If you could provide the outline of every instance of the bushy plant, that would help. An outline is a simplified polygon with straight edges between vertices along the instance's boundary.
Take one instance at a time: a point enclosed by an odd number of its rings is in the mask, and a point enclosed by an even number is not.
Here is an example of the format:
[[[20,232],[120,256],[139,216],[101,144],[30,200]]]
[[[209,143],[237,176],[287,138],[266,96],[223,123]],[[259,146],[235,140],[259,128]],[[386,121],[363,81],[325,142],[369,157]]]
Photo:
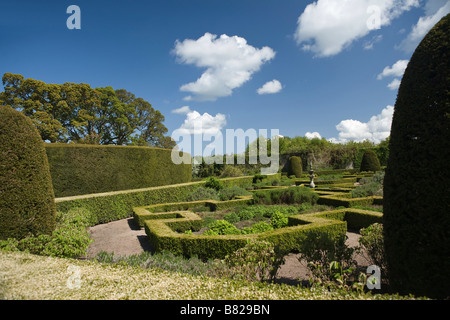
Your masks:
[[[29,237],[19,240],[11,238],[0,242],[0,249],[5,250],[22,251],[34,254],[49,256],[69,258],[77,258],[84,255],[88,247],[93,240],[89,238],[89,233],[86,228],[95,222],[95,217],[88,211],[82,208],[76,208],[66,212],[58,212],[56,219],[57,224],[55,229],[51,235],[41,235],[33,237]]]
[[[210,188],[199,187],[194,191],[189,194],[186,199],[186,201],[190,201],[209,200],[220,200],[218,192],[214,189]]]
[[[375,174],[369,178],[362,178],[360,181],[360,185],[353,189],[351,192],[353,198],[358,198],[372,196],[383,196],[383,186],[385,173],[383,171]]]
[[[206,186],[204,187],[213,189],[217,191],[223,189],[223,183],[218,179],[214,177],[210,177],[206,180],[205,185]]]
[[[264,204],[268,205],[279,204],[294,204],[309,203],[313,204],[317,203],[319,197],[316,193],[312,192],[310,188],[300,187],[288,187],[290,188],[270,190],[258,191],[254,193],[254,199],[257,204]]]
[[[38,131],[30,119],[21,112],[16,110],[9,106],[0,106],[0,240],[11,238],[21,239],[41,235],[50,235],[55,228],[56,206],[49,166],[44,144]]]
[[[377,223],[369,226],[369,227],[360,229],[361,238],[357,239],[362,249],[361,252],[366,258],[371,265],[375,265],[379,267],[383,275],[386,271],[386,265],[384,249],[383,226],[382,224]]]
[[[286,227],[288,224],[288,217],[279,211],[276,211],[272,216],[270,221],[270,225],[275,229]]]
[[[224,188],[220,190],[218,194],[221,201],[231,200],[235,198],[237,196],[244,196],[251,195],[251,192],[250,192],[243,188],[238,186],[231,186],[233,187]]]
[[[268,231],[270,231],[274,229],[273,226],[265,221],[262,221],[255,223],[250,227],[246,227],[241,230],[241,233],[244,234],[249,234],[262,233]]]
[[[294,176],[297,178],[301,178],[303,171],[303,167],[302,160],[300,157],[296,156],[293,156],[289,158],[289,176]]]
[[[380,162],[377,155],[376,154],[373,150],[370,149],[366,150],[361,161],[360,172],[367,171],[371,171],[375,172],[381,170]]]
[[[229,213],[224,216],[224,220],[228,221],[230,223],[235,223],[240,221],[241,220],[238,214],[234,212],[230,213]]]
[[[224,235],[241,234],[241,230],[237,229],[233,224],[225,220],[216,220],[216,221],[210,224],[209,225],[209,229],[202,234],[207,235]]]
[[[312,272],[311,283],[328,284],[338,281],[343,283],[355,280],[355,273],[357,264],[353,257],[355,249],[347,247],[346,243],[346,236],[331,237],[329,234],[321,232],[312,232],[300,243],[300,249],[301,255],[299,259],[302,263],[306,261],[308,269]]]
[[[275,249],[271,243],[264,241],[250,241],[246,246],[227,256],[224,260],[229,269],[228,273],[231,278],[237,278],[252,281],[256,280],[261,281],[268,281],[274,279],[280,266],[281,266],[284,261],[284,257],[276,253]]]
[[[233,165],[226,165],[220,176],[221,177],[223,178],[228,177],[239,177],[243,175],[243,174],[242,170],[238,167]]]

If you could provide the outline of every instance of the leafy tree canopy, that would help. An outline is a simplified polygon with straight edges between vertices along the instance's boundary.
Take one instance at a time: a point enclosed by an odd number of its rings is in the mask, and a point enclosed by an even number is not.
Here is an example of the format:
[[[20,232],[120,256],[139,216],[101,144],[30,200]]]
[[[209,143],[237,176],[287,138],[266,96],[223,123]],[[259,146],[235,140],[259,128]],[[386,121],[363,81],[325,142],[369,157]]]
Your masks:
[[[0,94],[0,105],[9,105],[15,109],[21,111],[32,120],[44,141],[68,143],[66,142],[113,145],[135,145],[171,148],[175,146],[175,142],[169,137],[165,135],[168,131],[163,123],[165,118],[159,111],[154,109],[150,103],[141,98],[136,98],[134,94],[123,89],[114,90],[111,86],[92,89],[89,84],[80,83],[48,84],[42,81],[31,79],[26,79],[20,74],[4,73],[2,80],[5,89]]]

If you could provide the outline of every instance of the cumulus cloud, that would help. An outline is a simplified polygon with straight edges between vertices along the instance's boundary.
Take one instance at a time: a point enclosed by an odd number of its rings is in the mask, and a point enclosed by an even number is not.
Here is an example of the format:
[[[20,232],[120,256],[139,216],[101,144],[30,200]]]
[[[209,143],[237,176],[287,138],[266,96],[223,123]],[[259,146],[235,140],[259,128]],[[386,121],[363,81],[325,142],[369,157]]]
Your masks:
[[[197,40],[187,39],[181,42],[177,40],[174,47],[173,52],[177,57],[179,63],[194,65],[200,68],[206,68],[202,75],[196,81],[185,84],[180,87],[180,91],[192,93],[184,99],[187,100],[214,101],[218,98],[223,97],[230,96],[235,88],[242,86],[245,82],[249,81],[254,73],[260,70],[261,66],[275,57],[275,51],[267,46],[260,49],[254,47],[248,44],[245,38],[234,36],[231,37],[224,34],[219,37],[210,33],[206,33]]]
[[[378,75],[377,79],[380,80],[386,77],[392,76],[399,77],[403,76],[409,62],[409,60],[399,60],[390,67],[389,66],[385,67],[383,71]]]
[[[401,80],[399,79],[395,79],[390,83],[389,83],[387,87],[391,90],[395,91],[395,90],[399,89],[401,82]]]
[[[182,107],[181,107],[177,109],[172,110],[171,112],[177,114],[186,114],[190,112],[191,112],[191,110],[189,106],[184,106]]]
[[[186,118],[183,123],[177,131],[178,134],[183,135],[189,135],[193,134],[197,135],[202,134],[207,134],[214,135],[220,132],[226,124],[226,115],[219,113],[214,116],[207,113],[200,114],[198,111],[192,110],[188,107],[190,111],[187,111],[186,107],[183,107],[175,110],[181,110],[186,111]],[[178,113],[182,113],[181,111]]]
[[[266,83],[260,88],[256,91],[259,95],[270,94],[274,94],[279,92],[282,90],[282,86],[280,82],[277,80],[275,79]]]
[[[311,139],[315,138],[322,139],[321,135],[319,134],[321,133],[315,132],[307,132],[305,135],[306,138]]]
[[[366,123],[356,120],[351,119],[342,121],[335,127],[339,132],[339,137],[329,139],[330,142],[337,143],[345,143],[349,141],[353,141],[360,142],[366,140],[376,143],[379,143],[390,135],[393,114],[394,110],[394,106],[388,106],[378,115],[374,116]]]
[[[368,35],[372,30],[376,30],[391,23],[391,21],[412,8],[419,6],[419,0],[348,0],[344,1],[338,0],[319,0],[308,5],[298,19],[298,25],[294,37],[298,45],[303,44],[302,49],[306,51],[310,51],[319,57],[326,57],[336,55],[349,46],[355,41]]]
[[[403,40],[397,48],[409,53],[410,52],[414,51],[426,34],[430,31],[433,26],[437,23],[446,15],[450,12],[450,0],[429,0],[424,7],[425,11],[425,16],[420,17],[417,23],[413,26],[411,31],[407,37]]]

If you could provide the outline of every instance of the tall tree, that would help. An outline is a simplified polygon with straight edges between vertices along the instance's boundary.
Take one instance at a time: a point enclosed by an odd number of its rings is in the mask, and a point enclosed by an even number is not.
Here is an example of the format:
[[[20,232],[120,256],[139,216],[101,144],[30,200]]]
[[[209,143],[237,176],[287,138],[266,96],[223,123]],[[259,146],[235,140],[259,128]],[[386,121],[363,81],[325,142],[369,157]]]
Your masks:
[[[141,98],[136,98],[134,94],[123,89],[114,90],[111,86],[106,87],[92,88],[87,84],[65,83],[61,85],[55,84],[50,84],[32,79],[24,79],[22,75],[5,73],[2,79],[5,90],[0,93],[0,104],[9,105],[25,114],[31,119],[41,135],[42,139],[52,142],[71,142],[80,143],[125,145],[129,144],[170,148],[175,147],[175,142],[169,137],[165,135],[168,131],[163,123],[165,119],[161,112],[154,109],[150,103]]]

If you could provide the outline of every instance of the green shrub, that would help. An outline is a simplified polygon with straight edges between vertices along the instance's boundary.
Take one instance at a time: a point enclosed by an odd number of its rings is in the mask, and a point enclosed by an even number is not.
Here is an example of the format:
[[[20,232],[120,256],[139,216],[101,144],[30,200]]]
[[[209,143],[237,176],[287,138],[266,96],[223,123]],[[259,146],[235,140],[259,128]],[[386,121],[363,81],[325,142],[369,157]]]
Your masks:
[[[249,241],[246,246],[229,255],[225,259],[225,263],[228,267],[228,271],[231,278],[236,278],[251,281],[257,280],[260,281],[269,281],[274,279],[280,266],[284,261],[284,257],[277,254],[272,244],[266,241],[261,241],[256,240],[252,241]]]
[[[227,214],[226,214],[223,219],[233,224],[234,223],[241,221],[241,220],[238,214],[234,212],[231,213]]]
[[[26,237],[51,234],[55,227],[55,219],[56,213],[54,196],[48,162],[43,142],[39,133],[30,119],[20,112],[8,106],[0,106],[0,240],[11,238],[22,239]]]
[[[270,224],[265,221],[261,221],[256,223],[255,223],[250,227],[246,227],[242,229],[242,233],[245,234],[251,234],[262,233],[268,231],[270,231],[274,229],[271,224]]]
[[[359,198],[371,196],[383,196],[383,184],[385,172],[379,172],[369,178],[364,178],[360,180],[360,185],[351,191],[352,197],[355,198]]]
[[[361,161],[360,171],[362,172],[367,171],[374,171],[372,172],[380,171],[381,169],[380,163],[378,157],[374,151],[370,149],[366,150]]]
[[[301,178],[303,172],[303,168],[302,159],[299,157],[297,156],[293,156],[289,158],[289,170],[288,175],[291,176],[295,176],[295,178]]]
[[[55,195],[57,197],[64,197],[105,192],[136,189],[190,182],[192,175],[192,169],[190,164],[174,164],[171,158],[171,150],[149,147],[100,145],[70,144],[46,144],[45,148],[48,157]]]
[[[241,187],[237,186],[231,186],[233,187],[229,187],[221,189],[218,194],[219,196],[219,200],[223,201],[235,199],[238,196],[247,196],[252,194],[252,193]]]
[[[302,242],[300,246],[301,255],[299,259],[300,263],[306,261],[308,268],[312,274],[311,283],[328,284],[333,283],[337,280],[341,281],[342,286],[345,282],[349,282],[357,275],[353,273],[356,269],[357,264],[353,257],[355,250],[346,246],[346,236],[342,235],[334,236],[327,233],[319,233],[315,232],[309,234]]]
[[[234,225],[229,222],[225,220],[217,220],[209,225],[209,229],[207,230],[202,234],[207,235],[226,235],[237,234],[241,234],[241,231],[234,226]]]
[[[277,229],[285,227],[288,225],[288,218],[284,214],[279,211],[276,211],[272,216],[270,221],[270,225],[275,229]]]
[[[434,26],[420,43],[411,58],[402,80],[396,101],[389,146],[389,156],[384,184],[384,216],[383,223],[386,259],[391,290],[402,293],[439,298],[449,297],[450,269],[450,168],[449,164],[450,154],[450,79],[449,75],[450,53],[450,13]]]
[[[190,201],[209,200],[219,200],[220,198],[218,193],[215,189],[202,187],[200,187],[191,193],[190,193],[186,199],[186,201]]]
[[[273,204],[295,204],[308,203],[315,204],[319,197],[316,193],[312,192],[310,188],[300,187],[288,187],[290,188],[278,189],[270,190],[258,191],[254,193],[254,197],[255,203],[260,204],[272,205]]]
[[[375,223],[366,228],[362,228],[360,231],[361,237],[358,241],[363,250],[361,251],[371,265],[375,265],[381,268],[381,274],[386,275],[386,265],[384,249],[383,225],[379,223]]]
[[[230,177],[236,177],[243,176],[243,172],[242,171],[239,167],[232,165],[225,165],[225,167],[220,176],[221,178]]]
[[[68,258],[77,258],[86,254],[86,250],[92,241],[87,230],[88,226],[93,223],[94,218],[90,212],[81,208],[77,208],[65,213],[58,212],[56,219],[57,224],[55,229],[51,235],[41,235],[33,237],[27,237],[21,240],[13,239],[9,239],[5,241],[0,241],[0,248],[3,250],[16,250],[41,255]]]
[[[222,182],[218,179],[214,177],[209,177],[206,181],[205,186],[206,188],[210,188],[216,190],[216,191],[220,191],[224,187]]]

